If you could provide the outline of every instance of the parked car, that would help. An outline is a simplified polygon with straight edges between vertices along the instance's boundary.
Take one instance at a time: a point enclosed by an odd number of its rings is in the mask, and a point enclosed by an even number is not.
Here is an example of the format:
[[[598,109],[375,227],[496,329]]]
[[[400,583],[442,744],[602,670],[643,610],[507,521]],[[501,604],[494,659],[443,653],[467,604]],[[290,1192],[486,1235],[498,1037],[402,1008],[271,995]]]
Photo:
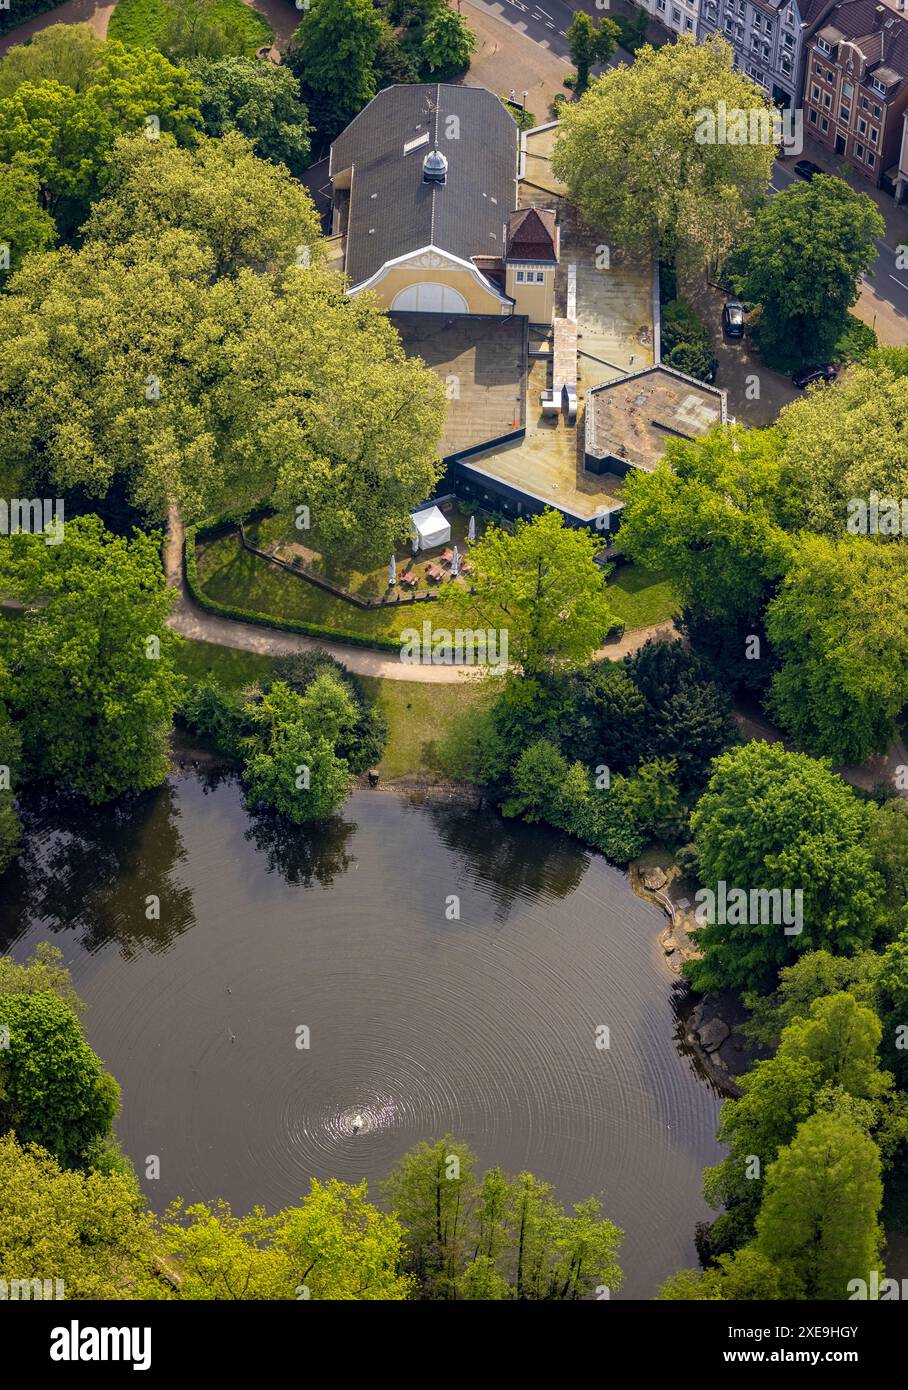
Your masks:
[[[837,378],[837,368],[831,364],[823,364],[803,368],[792,376],[792,382],[797,387],[803,389],[816,382],[821,380],[829,384]]]
[[[823,174],[824,170],[809,160],[801,160],[794,165],[794,173],[809,182],[817,175]]]
[[[724,305],[722,311],[722,324],[725,335],[732,339],[741,339],[744,334],[744,325],[745,309],[743,304],[738,299],[729,299]]]

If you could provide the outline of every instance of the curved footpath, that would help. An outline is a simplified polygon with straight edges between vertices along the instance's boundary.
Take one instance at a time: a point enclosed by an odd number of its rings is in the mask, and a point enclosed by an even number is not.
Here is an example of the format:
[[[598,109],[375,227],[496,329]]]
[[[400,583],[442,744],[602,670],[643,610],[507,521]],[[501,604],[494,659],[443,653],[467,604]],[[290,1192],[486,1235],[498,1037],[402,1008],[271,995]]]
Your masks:
[[[437,683],[452,683],[478,676],[481,667],[462,665],[415,665],[402,663],[396,655],[342,643],[325,641],[299,634],[219,617],[200,608],[193,600],[186,587],[183,568],[184,527],[178,514],[170,512],[165,553],[165,565],[168,583],[177,590],[179,596],[168,620],[171,627],[187,638],[271,656],[280,656],[308,650],[325,650],[355,674],[398,680]],[[635,630],[596,653],[596,657],[618,660],[640,648],[648,638],[659,636],[677,639],[679,635],[670,621]]]

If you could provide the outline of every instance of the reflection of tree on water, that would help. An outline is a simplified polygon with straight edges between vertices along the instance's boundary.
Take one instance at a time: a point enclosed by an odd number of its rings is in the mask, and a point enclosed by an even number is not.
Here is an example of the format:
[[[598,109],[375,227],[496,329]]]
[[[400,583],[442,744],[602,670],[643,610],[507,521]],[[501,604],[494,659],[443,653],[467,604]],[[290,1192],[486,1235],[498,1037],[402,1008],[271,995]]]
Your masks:
[[[321,822],[300,826],[273,812],[261,809],[249,811],[249,825],[244,834],[266,858],[269,872],[278,872],[288,884],[309,887],[314,880],[322,885],[330,885],[336,876],[343,874],[356,857],[347,852],[347,844],[356,827],[338,815]]]
[[[496,920],[505,921],[516,900],[566,896],[578,886],[590,861],[590,852],[564,834],[548,828],[505,819],[493,809],[479,809],[472,804],[430,801],[408,804],[414,809],[428,813],[442,842],[460,857],[469,876],[486,890],[494,902]]]
[[[127,959],[143,951],[162,952],[195,921],[191,890],[173,877],[176,866],[186,858],[178,826],[179,813],[173,788],[169,784],[151,792],[126,796],[97,808],[80,799],[63,797],[60,793],[32,786],[18,804],[24,826],[23,851],[4,877],[0,916],[0,946],[4,949],[21,933],[23,925],[40,925],[53,932],[75,930],[84,949],[92,951],[113,940]],[[160,901],[159,921],[145,916],[151,894]]]

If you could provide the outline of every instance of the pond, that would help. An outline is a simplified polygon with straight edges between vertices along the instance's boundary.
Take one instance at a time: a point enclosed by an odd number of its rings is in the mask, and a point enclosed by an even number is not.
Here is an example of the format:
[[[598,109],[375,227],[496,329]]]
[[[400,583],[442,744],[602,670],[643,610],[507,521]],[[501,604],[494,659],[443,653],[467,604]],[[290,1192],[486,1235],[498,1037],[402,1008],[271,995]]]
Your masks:
[[[310,1176],[378,1182],[411,1144],[450,1132],[476,1149],[482,1164],[533,1170],[567,1203],[601,1193],[607,1214],[623,1228],[624,1297],[651,1298],[660,1279],[694,1261],[693,1225],[709,1215],[701,1195],[701,1169],[721,1154],[714,1138],[719,1098],[677,1048],[679,991],[657,944],[661,915],[631,892],[626,876],[556,831],[516,824],[465,803],[412,801],[381,791],[354,793],[339,816],[313,831],[247,812],[236,777],[186,772],[157,792],[96,810],[34,797],[25,807],[26,851],[4,879],[0,946],[22,960],[41,939],[59,944],[88,1009],[83,1022],[88,1039],[124,1088],[118,1135],[142,1178],[150,1155],[160,1159],[160,1178],[142,1185],[158,1211],[173,1198],[226,1198],[238,1209],[291,1203],[307,1191]],[[608,1029],[608,1048],[595,1045],[602,1026]]]

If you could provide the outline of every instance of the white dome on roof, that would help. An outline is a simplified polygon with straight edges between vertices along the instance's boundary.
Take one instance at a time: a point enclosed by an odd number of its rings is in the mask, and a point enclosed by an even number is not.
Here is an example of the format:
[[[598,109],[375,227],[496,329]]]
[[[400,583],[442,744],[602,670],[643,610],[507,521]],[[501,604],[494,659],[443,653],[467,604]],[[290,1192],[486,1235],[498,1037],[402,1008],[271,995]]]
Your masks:
[[[445,183],[448,166],[448,159],[435,147],[433,150],[426,154],[423,163],[423,175],[424,181],[440,183]]]

